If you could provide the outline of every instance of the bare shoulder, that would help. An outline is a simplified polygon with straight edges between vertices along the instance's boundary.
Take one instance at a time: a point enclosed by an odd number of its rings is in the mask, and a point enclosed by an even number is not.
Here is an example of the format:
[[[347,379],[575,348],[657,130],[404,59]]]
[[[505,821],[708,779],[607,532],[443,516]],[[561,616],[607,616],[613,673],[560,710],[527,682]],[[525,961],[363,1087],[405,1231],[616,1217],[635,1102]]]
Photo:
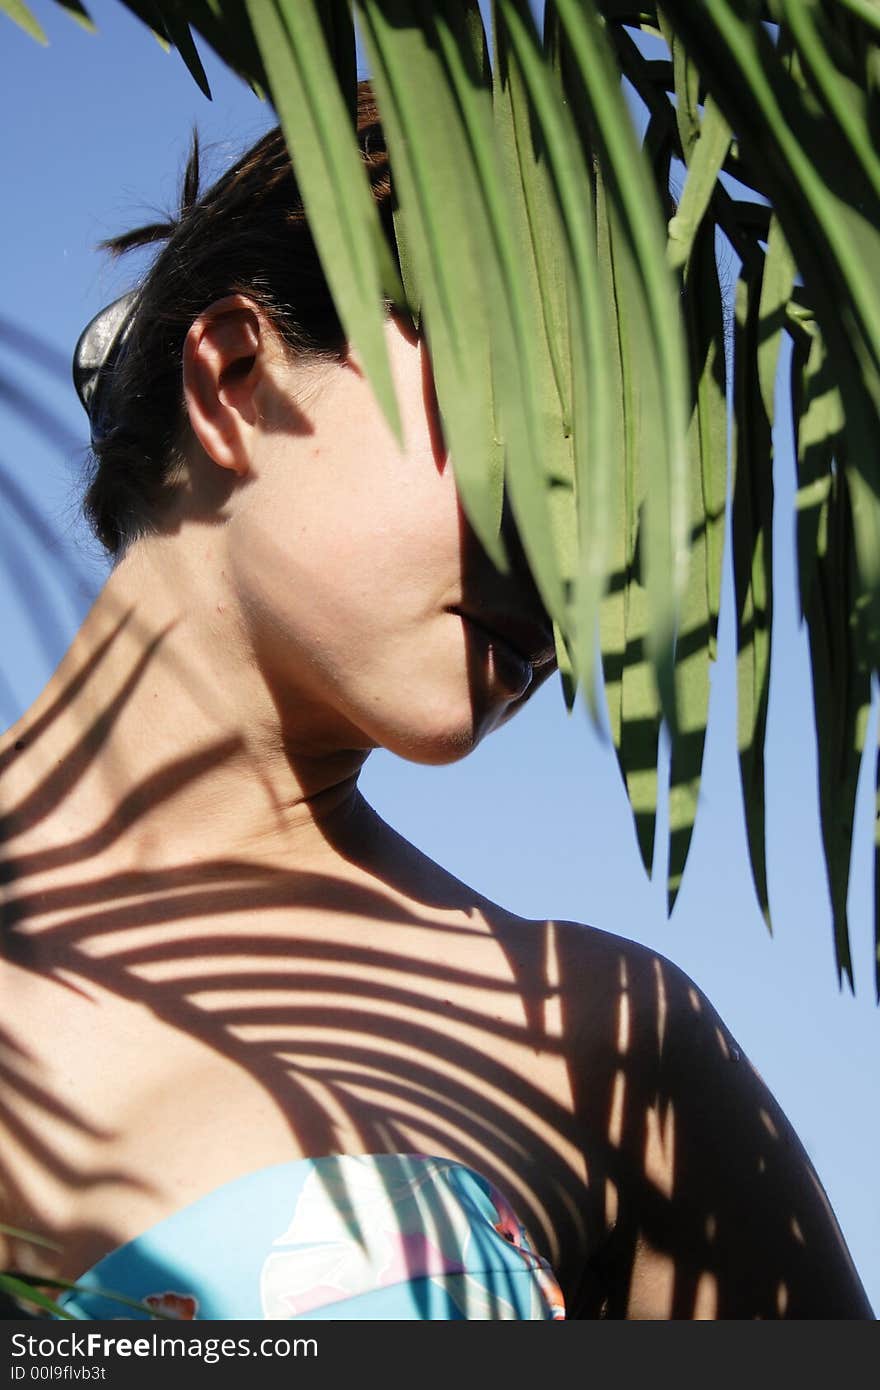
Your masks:
[[[820,1180],[788,1118],[709,999],[692,978],[657,951],[572,921],[554,924],[576,1111],[591,1165],[591,1184],[604,1192],[606,1238],[594,1272],[605,1289],[604,1316],[638,1318],[873,1318],[873,1314]]]
[[[528,937],[543,962],[544,980],[552,980],[559,997],[567,1043],[575,1056],[586,1054],[592,1059],[616,1054],[622,1050],[638,1060],[640,1068],[649,1070],[659,1062],[667,1037],[670,1013],[677,1015],[700,1007],[701,995],[687,975],[659,952],[616,934],[576,921],[551,919],[530,921],[506,917],[506,931],[520,937]]]

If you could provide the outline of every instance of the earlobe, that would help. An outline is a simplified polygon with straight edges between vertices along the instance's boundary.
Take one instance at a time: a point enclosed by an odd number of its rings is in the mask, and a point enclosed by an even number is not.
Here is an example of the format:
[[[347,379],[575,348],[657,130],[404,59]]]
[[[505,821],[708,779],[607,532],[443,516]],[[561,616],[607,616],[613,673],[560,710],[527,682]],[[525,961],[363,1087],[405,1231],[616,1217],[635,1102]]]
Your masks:
[[[239,294],[215,302],[195,320],[188,331],[183,350],[183,391],[190,423],[194,435],[208,456],[220,466],[244,476],[249,470],[253,432],[258,416],[255,397],[265,343],[265,333],[260,314],[254,303]]]

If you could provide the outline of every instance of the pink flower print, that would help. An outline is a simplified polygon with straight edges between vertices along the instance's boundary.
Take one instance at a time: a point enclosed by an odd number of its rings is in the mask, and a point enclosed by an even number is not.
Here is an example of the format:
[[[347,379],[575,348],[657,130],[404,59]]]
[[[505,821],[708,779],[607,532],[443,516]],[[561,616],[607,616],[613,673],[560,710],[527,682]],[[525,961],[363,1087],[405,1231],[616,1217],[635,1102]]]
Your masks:
[[[484,1258],[481,1249],[473,1250],[473,1234],[487,1223],[513,1247],[529,1274],[531,1318],[565,1318],[562,1294],[545,1261],[532,1250],[525,1232],[507,1199],[496,1189],[483,1185],[479,1216],[472,1197],[463,1195],[458,1177],[460,1165],[421,1155],[332,1155],[308,1175],[294,1203],[290,1221],[265,1258],[259,1281],[264,1319],[288,1319],[381,1288],[425,1278],[440,1286],[468,1318],[518,1318],[516,1306],[483,1281],[468,1262]]]
[[[468,1218],[454,1194],[437,1185],[436,1176],[448,1165],[419,1157],[415,1166],[398,1157],[377,1161],[375,1156],[339,1156],[307,1177],[286,1231],[274,1241],[275,1249],[266,1257],[261,1274],[261,1298],[264,1319],[284,1319],[301,1315],[323,1305],[408,1279],[462,1271],[465,1248],[470,1238]],[[428,1198],[419,1196],[423,1187]]]
[[[198,1301],[193,1295],[167,1291],[160,1294],[149,1294],[142,1301],[148,1306],[165,1317],[177,1320],[195,1320],[198,1308]]]
[[[549,1307],[552,1320],[564,1320],[566,1315],[563,1293],[547,1262],[532,1249],[524,1227],[504,1194],[492,1184],[488,1183],[489,1193],[498,1218],[493,1228],[515,1248],[533,1274],[543,1296]]]

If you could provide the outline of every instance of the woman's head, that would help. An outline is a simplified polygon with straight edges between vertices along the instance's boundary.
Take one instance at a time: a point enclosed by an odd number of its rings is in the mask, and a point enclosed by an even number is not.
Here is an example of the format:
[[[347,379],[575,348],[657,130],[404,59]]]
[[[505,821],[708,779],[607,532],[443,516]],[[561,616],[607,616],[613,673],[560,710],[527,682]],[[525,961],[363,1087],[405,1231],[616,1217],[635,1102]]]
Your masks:
[[[100,537],[116,556],[160,545],[162,575],[197,608],[230,659],[240,652],[244,669],[258,669],[299,751],[384,746],[419,762],[448,762],[462,756],[526,697],[534,672],[503,642],[486,639],[482,623],[530,650],[543,677],[552,667],[548,624],[524,564],[507,577],[496,572],[464,517],[443,442],[426,345],[407,320],[388,311],[386,336],[404,429],[404,447],[397,444],[342,331],[305,221],[281,136],[275,131],[253,149],[201,199],[196,199],[197,170],[191,162],[180,221],[139,292],[132,325],[100,404],[110,428],[95,443],[97,470],[86,504]],[[360,136],[388,236],[392,238],[389,171],[369,92],[361,86]],[[118,250],[169,231],[152,228],[116,243]]]

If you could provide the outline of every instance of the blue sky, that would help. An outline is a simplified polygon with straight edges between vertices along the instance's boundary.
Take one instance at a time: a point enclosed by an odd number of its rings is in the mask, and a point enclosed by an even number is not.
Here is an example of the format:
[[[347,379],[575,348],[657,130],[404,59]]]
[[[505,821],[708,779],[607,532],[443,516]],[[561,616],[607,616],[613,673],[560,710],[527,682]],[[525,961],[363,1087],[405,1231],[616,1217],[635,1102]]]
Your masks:
[[[519,717],[458,766],[438,769],[413,766],[380,751],[369,760],[361,786],[380,813],[434,859],[496,901],[526,916],[576,919],[650,945],[686,970],[711,999],[788,1114],[820,1174],[876,1312],[880,1310],[880,1207],[876,1179],[880,1129],[876,1093],[880,1024],[872,983],[871,786],[861,785],[850,909],[857,996],[838,990],[816,808],[816,781],[806,643],[795,614],[792,515],[793,472],[783,393],[779,405],[776,544],[777,598],[767,756],[769,888],[776,936],[770,940],[752,894],[742,822],[736,758],[732,631],[723,620],[700,815],[682,891],[671,921],[666,921],[662,870],[651,884],[643,873],[612,750],[579,707],[568,716],[555,680],[546,686]],[[77,336],[92,314],[132,283],[137,257],[115,267],[93,249],[96,243],[173,206],[193,122],[209,145],[209,171],[218,172],[272,123],[270,110],[203,52],[215,100],[205,101],[180,63],[113,0],[90,4],[100,33],[88,35],[49,0],[32,0],[51,42],[43,49],[2,18],[4,246],[0,314],[0,373],[53,414],[53,437],[40,433],[1,398],[0,476],[14,482],[4,515],[0,716],[5,728],[32,701],[56,665],[103,578],[104,564],[78,516],[79,484],[88,434],[66,367]],[[10,323],[48,344],[51,352],[26,359],[12,350],[6,329]],[[29,508],[52,539],[52,554],[17,517]]]

